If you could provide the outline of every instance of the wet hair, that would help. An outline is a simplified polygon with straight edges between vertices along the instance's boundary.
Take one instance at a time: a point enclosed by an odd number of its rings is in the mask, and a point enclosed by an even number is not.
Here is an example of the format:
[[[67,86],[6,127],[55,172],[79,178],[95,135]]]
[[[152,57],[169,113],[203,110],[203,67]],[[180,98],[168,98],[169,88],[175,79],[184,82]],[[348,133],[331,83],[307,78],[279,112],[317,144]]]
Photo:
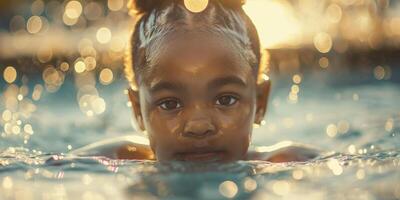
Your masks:
[[[245,0],[209,0],[206,9],[198,13],[194,13],[188,10],[184,5],[184,0],[132,0],[128,6],[132,10],[136,10],[135,19],[135,25],[126,55],[125,64],[125,74],[132,87],[135,88],[137,83],[141,82],[142,74],[149,70],[165,46],[165,39],[171,35],[175,36],[179,33],[187,31],[201,31],[210,33],[221,36],[229,41],[228,43],[238,50],[241,57],[245,59],[249,65],[257,75],[261,59],[259,38],[255,26],[242,8]]]

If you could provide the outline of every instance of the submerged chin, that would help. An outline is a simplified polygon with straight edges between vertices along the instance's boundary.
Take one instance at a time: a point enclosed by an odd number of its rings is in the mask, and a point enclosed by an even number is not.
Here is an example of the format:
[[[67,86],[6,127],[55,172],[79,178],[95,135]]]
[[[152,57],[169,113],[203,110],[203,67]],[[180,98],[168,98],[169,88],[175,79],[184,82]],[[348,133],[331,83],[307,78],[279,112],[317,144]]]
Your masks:
[[[227,156],[225,151],[209,151],[205,152],[188,152],[176,153],[174,157],[176,161],[177,160],[180,161],[199,162],[220,162],[225,161]]]
[[[217,150],[219,151],[205,151],[195,152],[197,151],[191,152],[193,151],[187,152],[179,152],[173,153],[168,156],[157,156],[157,160],[161,162],[179,161],[184,162],[198,162],[202,163],[223,162],[232,162],[240,160],[244,160],[246,157],[246,153],[242,154],[243,153],[237,153],[237,154],[222,150]]]

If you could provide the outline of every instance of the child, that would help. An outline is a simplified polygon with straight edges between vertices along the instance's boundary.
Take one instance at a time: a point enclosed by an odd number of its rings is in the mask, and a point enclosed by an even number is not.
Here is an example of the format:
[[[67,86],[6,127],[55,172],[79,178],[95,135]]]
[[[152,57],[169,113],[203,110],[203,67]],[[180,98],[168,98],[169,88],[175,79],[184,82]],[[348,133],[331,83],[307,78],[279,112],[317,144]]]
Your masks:
[[[131,40],[128,63],[125,72],[130,83],[129,98],[132,104],[133,114],[139,129],[147,133],[149,142],[142,141],[136,137],[125,137],[93,144],[72,152],[78,155],[94,155],[122,159],[156,159],[160,161],[178,160],[183,161],[228,161],[256,159],[277,162],[306,160],[317,156],[317,151],[300,146],[285,147],[274,152],[254,153],[248,152],[253,124],[260,124],[265,114],[270,86],[270,81],[266,78],[261,61],[259,39],[255,28],[250,19],[243,10],[241,0],[197,0],[197,2],[180,0],[135,0],[134,4],[139,14]],[[190,10],[190,2],[199,4],[206,3],[203,10]]]

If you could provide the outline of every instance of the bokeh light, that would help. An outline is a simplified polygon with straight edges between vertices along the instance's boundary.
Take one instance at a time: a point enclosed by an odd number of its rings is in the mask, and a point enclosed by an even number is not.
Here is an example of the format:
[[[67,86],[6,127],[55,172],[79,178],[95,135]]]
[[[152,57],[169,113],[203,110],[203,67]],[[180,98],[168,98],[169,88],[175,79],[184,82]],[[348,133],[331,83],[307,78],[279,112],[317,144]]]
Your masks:
[[[68,18],[72,19],[76,19],[81,15],[82,11],[82,6],[80,2],[78,1],[70,1],[66,4],[65,9],[65,14]]]
[[[322,68],[327,68],[329,65],[329,59],[326,57],[321,57],[318,62],[319,62],[319,66]]]
[[[108,0],[107,3],[109,9],[113,11],[117,11],[122,9],[124,5],[124,1],[122,0]]]
[[[41,97],[43,90],[43,86],[39,84],[35,85],[32,95],[32,99],[36,101],[38,101]]]
[[[15,15],[10,21],[10,23],[9,27],[11,32],[15,32],[20,30],[25,29],[25,21],[24,17],[23,17],[19,15]]]
[[[17,76],[17,72],[15,68],[11,66],[9,66],[4,69],[3,74],[4,80],[8,83],[12,83],[16,80]]]
[[[299,84],[301,83],[302,79],[300,75],[298,74],[297,74],[292,77],[294,78],[292,78],[294,83]]]
[[[52,92],[56,92],[64,82],[64,75],[63,73],[52,66],[48,66],[43,72],[42,77],[45,83],[45,84],[47,91]]]
[[[207,8],[208,2],[210,0],[184,0],[184,4],[187,9],[192,12],[197,13],[201,12]]]
[[[329,5],[327,9],[327,14],[328,18],[331,23],[339,23],[342,18],[342,10],[340,6],[337,4],[333,3]]]
[[[224,196],[224,197],[231,198],[235,197],[238,192],[238,188],[235,182],[231,181],[223,181],[219,186],[219,190],[220,194]]]
[[[385,70],[382,66],[378,66],[374,68],[374,77],[379,80],[380,80],[384,79],[385,75]]]
[[[100,19],[103,15],[104,13],[103,9],[104,9],[102,5],[97,2],[90,2],[85,6],[84,13],[85,15],[88,20],[92,20],[92,21]]]
[[[322,53],[327,53],[331,50],[333,43],[332,38],[329,34],[324,32],[319,32],[321,33],[316,34],[314,38],[314,44],[317,50]]]
[[[102,27],[99,29],[98,30],[96,34],[97,41],[102,44],[104,44],[110,42],[112,35],[110,29],[109,29],[106,27]]]
[[[86,70],[86,66],[84,62],[84,61],[79,60],[75,63],[74,68],[77,73],[81,73],[85,71]]]
[[[3,178],[2,183],[2,187],[7,190],[8,189],[12,189],[13,185],[13,181],[11,177],[7,176]]]
[[[280,196],[284,196],[288,194],[290,190],[290,183],[289,183],[286,181],[275,181],[272,186],[272,188],[275,194],[279,195]]]
[[[337,128],[338,127],[334,124],[329,124],[326,129],[326,133],[329,137],[333,137],[332,138],[336,136],[338,131]]]
[[[42,28],[43,22],[42,24],[42,19],[38,16],[33,16],[29,18],[27,24],[27,28],[28,32],[34,34],[39,32]]]
[[[62,70],[63,72],[67,72],[69,69],[69,64],[66,62],[62,62],[59,67],[61,71]]]
[[[35,15],[41,15],[44,11],[45,7],[45,3],[41,0],[36,0],[32,3],[31,10],[32,14]]]
[[[302,170],[298,169],[296,171],[295,169],[292,173],[293,178],[296,180],[301,180],[304,176],[304,172]]]
[[[243,186],[246,192],[251,192],[257,189],[257,182],[253,179],[249,177],[248,178],[247,176],[243,182]]]
[[[105,68],[101,70],[99,77],[100,83],[102,83],[104,85],[108,85],[112,82],[114,78],[112,70],[107,68]]]

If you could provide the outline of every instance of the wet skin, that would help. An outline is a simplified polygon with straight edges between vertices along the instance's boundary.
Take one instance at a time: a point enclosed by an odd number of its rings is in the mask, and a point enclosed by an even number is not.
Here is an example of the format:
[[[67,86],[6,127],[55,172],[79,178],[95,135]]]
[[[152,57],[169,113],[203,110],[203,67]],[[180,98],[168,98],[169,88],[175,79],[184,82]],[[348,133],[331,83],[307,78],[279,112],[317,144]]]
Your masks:
[[[103,156],[115,159],[136,159],[166,161],[189,161],[202,162],[219,161],[226,162],[240,160],[264,160],[273,162],[306,161],[319,155],[318,150],[299,145],[286,147],[272,152],[248,152],[254,123],[260,123],[265,114],[270,85],[268,80],[257,80],[257,71],[249,66],[246,60],[241,57],[235,49],[219,43],[211,38],[206,39],[174,41],[173,48],[169,48],[154,65],[146,68],[146,72],[139,74],[138,90],[129,89],[129,97],[132,104],[134,118],[136,119],[139,129],[146,132],[150,143],[138,143],[137,139],[123,137],[98,142],[70,152],[74,155],[87,156]]]
[[[251,139],[253,123],[261,121],[265,111],[269,87],[269,82],[257,83],[255,71],[233,51],[222,46],[214,45],[203,41],[199,43],[195,42],[174,45],[178,48],[172,49],[154,66],[143,76],[143,81],[139,82],[139,91],[130,90],[129,96],[133,106],[134,114],[141,129],[146,131],[148,135],[151,149],[154,153],[157,160],[162,161],[178,160],[185,161],[231,161],[245,159]]]

